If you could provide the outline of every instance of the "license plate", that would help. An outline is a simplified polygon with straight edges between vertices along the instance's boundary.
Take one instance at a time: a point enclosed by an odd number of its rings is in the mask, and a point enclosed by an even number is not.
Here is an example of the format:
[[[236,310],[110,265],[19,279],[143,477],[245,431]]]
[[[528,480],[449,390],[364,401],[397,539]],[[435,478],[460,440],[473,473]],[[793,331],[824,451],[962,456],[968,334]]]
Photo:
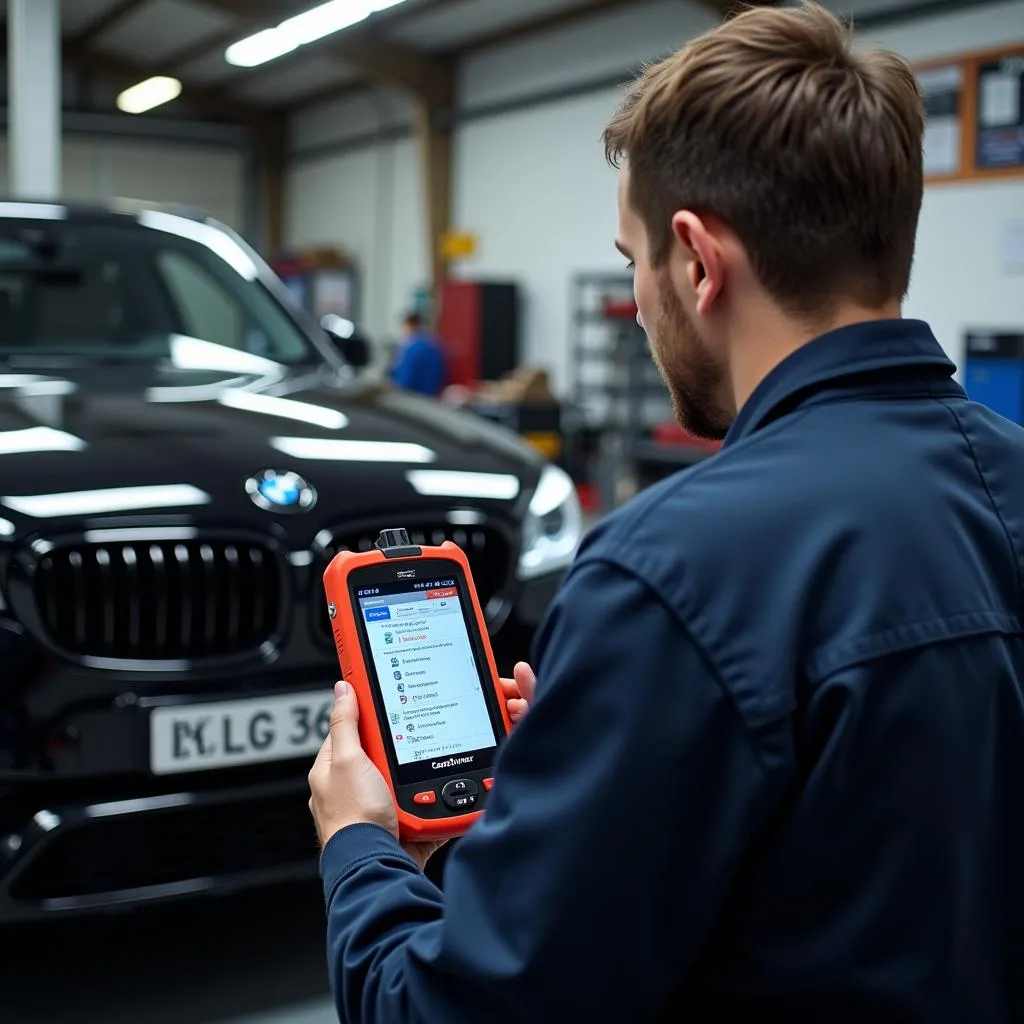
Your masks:
[[[150,713],[150,753],[151,771],[158,775],[205,770],[287,759],[315,754],[328,732],[334,697],[329,687],[312,692],[251,698],[211,703],[157,707]]]

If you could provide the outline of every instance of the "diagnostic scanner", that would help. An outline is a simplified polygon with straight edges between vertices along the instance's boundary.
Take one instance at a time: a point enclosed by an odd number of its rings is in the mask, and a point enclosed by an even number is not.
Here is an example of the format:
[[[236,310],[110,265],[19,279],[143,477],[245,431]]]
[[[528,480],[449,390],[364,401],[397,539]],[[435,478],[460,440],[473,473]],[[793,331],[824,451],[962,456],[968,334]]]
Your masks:
[[[413,545],[405,528],[382,530],[373,550],[361,553],[342,551],[334,557],[324,575],[324,588],[343,679],[352,685],[360,708],[359,729],[362,746],[389,784],[397,810],[400,838],[404,841],[440,840],[462,835],[482,812],[491,785],[494,757],[511,727],[469,561],[460,547],[449,541],[434,547]]]

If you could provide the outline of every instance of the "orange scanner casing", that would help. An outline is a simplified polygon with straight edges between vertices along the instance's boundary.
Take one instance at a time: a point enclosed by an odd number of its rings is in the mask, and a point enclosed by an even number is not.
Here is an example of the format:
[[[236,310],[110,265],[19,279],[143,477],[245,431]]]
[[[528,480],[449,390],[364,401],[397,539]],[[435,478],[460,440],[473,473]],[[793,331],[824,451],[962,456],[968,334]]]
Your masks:
[[[455,563],[465,582],[465,597],[470,603],[490,684],[493,688],[504,734],[499,733],[499,744],[511,729],[505,697],[501,687],[484,617],[466,555],[458,545],[446,540],[439,546],[413,548],[416,554],[387,554],[379,549],[359,553],[344,551],[334,557],[324,574],[323,583],[342,676],[353,688],[359,705],[359,733],[363,749],[380,771],[390,788],[397,812],[400,840],[413,842],[448,839],[463,835],[481,815],[482,809],[439,817],[439,808],[431,810],[430,816],[416,814],[404,792],[418,787],[396,785],[387,748],[389,742],[383,734],[374,697],[372,675],[365,663],[357,610],[351,591],[353,574],[363,569],[399,565],[430,559]],[[438,788],[449,778],[460,778],[467,773],[457,770],[431,782]],[[485,786],[480,785],[481,802],[486,797]],[[490,718],[497,728],[498,724],[492,711]],[[471,636],[471,643],[477,648],[476,639]]]

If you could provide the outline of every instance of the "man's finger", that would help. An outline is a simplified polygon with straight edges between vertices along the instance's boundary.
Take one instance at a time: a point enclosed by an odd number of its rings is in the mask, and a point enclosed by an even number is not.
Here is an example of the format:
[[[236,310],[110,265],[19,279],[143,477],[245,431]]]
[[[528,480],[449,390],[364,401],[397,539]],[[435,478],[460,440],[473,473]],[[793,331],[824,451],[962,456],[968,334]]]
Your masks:
[[[335,685],[335,703],[331,718],[329,739],[332,757],[338,759],[354,755],[362,750],[358,732],[358,705],[352,687],[342,680]]]
[[[518,685],[514,679],[500,678],[499,682],[506,700],[520,699],[521,695]]]
[[[535,692],[536,676],[531,666],[524,662],[519,662],[514,667],[514,679],[519,691],[520,696],[529,703],[533,701]]]
[[[519,699],[510,699],[507,703],[507,707],[511,721],[515,724],[523,717],[528,709],[528,704],[525,700]]]

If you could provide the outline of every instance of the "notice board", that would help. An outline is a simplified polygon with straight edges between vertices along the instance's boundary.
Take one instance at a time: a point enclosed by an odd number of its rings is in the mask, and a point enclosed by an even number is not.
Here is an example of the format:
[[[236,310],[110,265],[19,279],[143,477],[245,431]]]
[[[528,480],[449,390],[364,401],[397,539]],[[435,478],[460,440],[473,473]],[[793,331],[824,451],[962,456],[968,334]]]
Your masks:
[[[925,140],[925,176],[928,184],[1024,176],[1024,45],[1024,41],[999,48],[917,65],[914,69],[923,93],[927,120]]]

